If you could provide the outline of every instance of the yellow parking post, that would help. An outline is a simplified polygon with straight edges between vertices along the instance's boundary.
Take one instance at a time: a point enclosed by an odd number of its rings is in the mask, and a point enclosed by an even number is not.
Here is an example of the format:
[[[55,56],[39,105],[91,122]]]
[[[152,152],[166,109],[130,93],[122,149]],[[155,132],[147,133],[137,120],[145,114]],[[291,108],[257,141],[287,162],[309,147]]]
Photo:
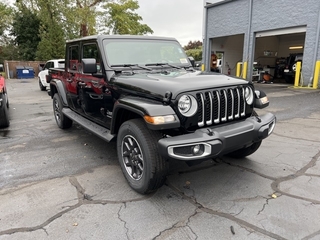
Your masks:
[[[294,87],[298,87],[300,79],[301,67],[301,63],[300,61],[296,63],[296,69],[295,76]]]
[[[201,71],[203,72],[205,69],[205,65],[203,63],[201,66]]]
[[[247,77],[247,62],[244,62],[243,67],[243,79],[246,79]]]
[[[319,78],[320,66],[320,61],[318,61],[317,60],[314,74],[313,87],[315,89],[319,88],[318,87]]]
[[[241,67],[242,63],[240,62],[237,63],[236,73],[236,77],[240,77],[241,71]]]

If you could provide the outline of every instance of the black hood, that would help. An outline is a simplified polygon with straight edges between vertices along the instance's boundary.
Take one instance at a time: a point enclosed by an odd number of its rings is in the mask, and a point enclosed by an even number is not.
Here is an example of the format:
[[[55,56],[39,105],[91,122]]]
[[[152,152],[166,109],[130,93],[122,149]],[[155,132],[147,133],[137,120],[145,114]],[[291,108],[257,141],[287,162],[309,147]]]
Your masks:
[[[196,91],[221,87],[228,86],[247,84],[245,80],[216,73],[212,74],[206,74],[199,71],[192,72],[180,71],[166,73],[137,73],[128,75],[122,74],[115,76],[112,80],[112,85],[127,93],[134,92],[135,95],[148,96],[154,98],[163,99],[167,91],[172,93],[172,99],[176,98],[178,94],[185,92]]]

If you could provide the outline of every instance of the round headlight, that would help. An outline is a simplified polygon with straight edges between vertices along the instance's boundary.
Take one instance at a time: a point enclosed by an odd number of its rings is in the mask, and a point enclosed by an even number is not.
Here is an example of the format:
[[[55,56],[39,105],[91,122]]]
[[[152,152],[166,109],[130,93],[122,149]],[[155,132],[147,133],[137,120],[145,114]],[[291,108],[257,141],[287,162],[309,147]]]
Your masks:
[[[185,95],[184,95],[179,99],[178,106],[181,113],[185,113],[189,111],[191,107],[191,100],[189,96]]]
[[[182,95],[179,100],[178,103],[178,108],[180,112],[183,116],[189,117],[194,115],[196,113],[197,109],[197,102],[195,98],[193,96],[189,95]]]
[[[251,105],[253,103],[254,97],[253,91],[252,88],[248,87],[246,87],[245,90],[245,98],[248,105]]]

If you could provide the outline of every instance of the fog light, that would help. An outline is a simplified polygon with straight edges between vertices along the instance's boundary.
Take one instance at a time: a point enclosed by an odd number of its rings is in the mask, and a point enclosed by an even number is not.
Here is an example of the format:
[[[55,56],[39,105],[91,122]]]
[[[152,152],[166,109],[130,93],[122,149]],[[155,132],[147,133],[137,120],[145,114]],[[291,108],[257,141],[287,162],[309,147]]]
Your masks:
[[[192,151],[194,155],[196,155],[200,152],[201,148],[201,146],[199,145],[194,145],[196,146],[192,147]]]

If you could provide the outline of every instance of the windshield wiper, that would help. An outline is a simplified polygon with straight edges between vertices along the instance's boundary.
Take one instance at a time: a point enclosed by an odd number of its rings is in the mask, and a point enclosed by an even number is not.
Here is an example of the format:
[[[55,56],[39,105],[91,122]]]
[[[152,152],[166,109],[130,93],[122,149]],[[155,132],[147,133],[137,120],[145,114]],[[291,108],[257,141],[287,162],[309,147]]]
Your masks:
[[[162,66],[166,65],[173,68],[180,69],[182,68],[178,66],[177,66],[167,63],[147,63],[149,64],[145,64],[145,66]]]
[[[147,67],[142,66],[138,64],[119,64],[115,65],[111,65],[111,67],[128,67],[133,70],[132,67],[139,67],[139,68],[147,70],[152,71],[152,69]]]

